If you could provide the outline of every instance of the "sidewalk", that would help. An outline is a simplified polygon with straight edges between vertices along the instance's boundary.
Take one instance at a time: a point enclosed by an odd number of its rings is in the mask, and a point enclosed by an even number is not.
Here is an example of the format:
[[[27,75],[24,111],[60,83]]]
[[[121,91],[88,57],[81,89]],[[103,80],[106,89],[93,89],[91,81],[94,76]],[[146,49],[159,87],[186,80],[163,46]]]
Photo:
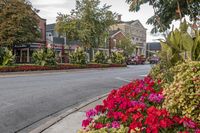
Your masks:
[[[103,99],[107,98],[106,97],[106,95],[104,95],[96,100],[92,99],[89,103],[85,103],[87,104],[86,106],[82,105],[84,107],[78,107],[79,109],[63,118],[59,118],[62,120],[57,120],[59,121],[49,127],[47,126],[49,125],[48,122],[40,127],[30,132],[31,133],[77,133],[78,130],[81,129],[82,121],[83,120],[86,118],[85,113],[87,111],[90,109],[94,108],[96,105],[101,104],[102,104]]]

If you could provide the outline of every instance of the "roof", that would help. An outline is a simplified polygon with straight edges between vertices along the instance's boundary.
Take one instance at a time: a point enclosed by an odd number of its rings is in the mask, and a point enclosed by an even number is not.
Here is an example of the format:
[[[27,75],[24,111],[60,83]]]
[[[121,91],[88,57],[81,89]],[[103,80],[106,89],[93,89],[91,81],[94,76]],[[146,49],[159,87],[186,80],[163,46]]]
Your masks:
[[[53,43],[56,44],[64,44],[64,38],[58,37],[53,37]]]
[[[72,41],[66,40],[66,44],[69,45],[73,45],[80,44],[80,42],[81,41],[77,40]]]
[[[150,42],[152,43],[147,43],[147,46],[148,50],[161,50],[161,44],[158,42]]]
[[[121,30],[119,29],[115,30],[109,31],[109,36],[112,36]]]
[[[125,36],[123,32],[119,29],[115,30],[113,30],[109,32],[109,37],[113,38],[114,37],[119,33],[121,33]]]
[[[46,29],[47,31],[52,30],[56,29],[55,28],[55,23],[51,24],[46,25]]]
[[[136,21],[137,20],[133,20],[129,21],[121,21],[116,23],[125,23],[130,24]]]

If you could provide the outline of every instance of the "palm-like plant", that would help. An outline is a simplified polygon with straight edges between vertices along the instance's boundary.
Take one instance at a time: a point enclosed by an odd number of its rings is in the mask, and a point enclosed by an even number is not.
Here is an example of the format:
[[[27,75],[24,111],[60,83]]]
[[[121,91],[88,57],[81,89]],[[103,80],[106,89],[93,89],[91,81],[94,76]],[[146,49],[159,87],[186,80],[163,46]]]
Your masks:
[[[55,53],[54,52],[52,49],[45,48],[45,49],[38,50],[33,53],[33,60],[35,64],[43,66],[48,65],[52,66],[55,65],[56,65]]]
[[[15,57],[12,53],[12,51],[11,51],[7,48],[0,48],[0,65],[4,66],[8,65],[12,65],[14,62]]]
[[[177,62],[181,60],[187,59],[195,61],[196,60],[200,60],[200,32],[197,28],[197,30],[195,30],[195,37],[191,36],[187,31],[188,27],[188,25],[185,20],[180,26],[180,29],[176,29],[171,32],[170,32],[165,41],[161,41],[162,48],[162,52],[164,52],[166,53],[165,57],[173,66]]]

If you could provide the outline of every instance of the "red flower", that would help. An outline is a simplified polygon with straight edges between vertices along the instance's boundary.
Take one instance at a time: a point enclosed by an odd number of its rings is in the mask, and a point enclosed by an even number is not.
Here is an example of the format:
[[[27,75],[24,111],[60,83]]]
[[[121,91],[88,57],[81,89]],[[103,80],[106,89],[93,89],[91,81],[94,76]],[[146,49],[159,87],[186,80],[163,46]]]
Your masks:
[[[96,129],[100,129],[104,127],[105,126],[101,123],[95,123],[94,128]]]

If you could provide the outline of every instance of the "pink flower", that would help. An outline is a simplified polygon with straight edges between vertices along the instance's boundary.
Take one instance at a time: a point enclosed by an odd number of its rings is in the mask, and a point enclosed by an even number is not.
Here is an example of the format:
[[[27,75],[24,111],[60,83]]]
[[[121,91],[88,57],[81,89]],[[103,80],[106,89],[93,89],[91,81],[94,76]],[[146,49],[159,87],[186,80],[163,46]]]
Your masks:
[[[113,122],[112,123],[112,128],[120,128],[120,126],[119,122],[115,121]]]
[[[164,97],[162,94],[159,94],[153,93],[149,95],[148,100],[152,102],[161,103],[163,101]]]
[[[86,112],[86,117],[90,118],[96,115],[97,115],[97,111],[95,109],[91,109]]]

